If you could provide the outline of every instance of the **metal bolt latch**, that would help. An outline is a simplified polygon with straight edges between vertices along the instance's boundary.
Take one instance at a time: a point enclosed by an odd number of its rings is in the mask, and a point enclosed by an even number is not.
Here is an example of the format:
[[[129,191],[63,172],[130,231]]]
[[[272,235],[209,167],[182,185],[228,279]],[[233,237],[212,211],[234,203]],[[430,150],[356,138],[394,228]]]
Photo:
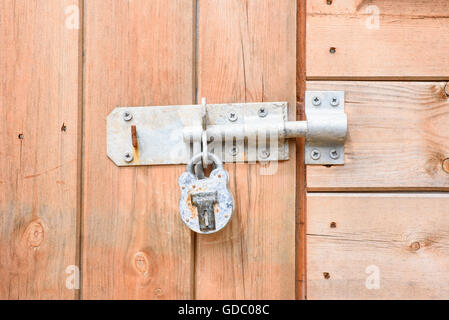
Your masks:
[[[306,91],[305,100],[306,121],[288,121],[288,102],[235,103],[229,104],[206,104],[205,100],[199,105],[178,106],[126,107],[118,107],[107,117],[107,154],[119,166],[134,166],[164,164],[185,164],[189,162],[193,154],[203,153],[202,165],[206,168],[209,163],[207,153],[211,153],[222,156],[224,162],[247,162],[289,160],[289,138],[305,137],[305,163],[311,165],[343,165],[345,160],[344,147],[348,129],[348,123],[345,111],[345,99],[343,91]]]

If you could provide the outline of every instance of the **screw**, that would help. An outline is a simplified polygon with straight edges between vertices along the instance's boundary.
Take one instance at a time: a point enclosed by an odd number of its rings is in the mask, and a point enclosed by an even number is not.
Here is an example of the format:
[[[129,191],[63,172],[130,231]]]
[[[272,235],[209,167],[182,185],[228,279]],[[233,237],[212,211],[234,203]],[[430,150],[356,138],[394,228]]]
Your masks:
[[[270,156],[270,152],[266,149],[262,149],[260,152],[260,156],[262,159],[266,159]]]
[[[128,163],[133,161],[133,154],[131,152],[127,152],[126,154],[125,152],[124,159],[127,163],[128,161]]]
[[[334,0],[327,0],[327,5],[332,5],[333,1]]]
[[[336,52],[336,48],[334,47],[330,47],[329,51],[332,55],[333,54]]]
[[[232,156],[236,156],[238,153],[238,148],[234,146],[230,151],[230,153]]]
[[[18,138],[22,140],[23,138],[24,140],[24,134],[20,133],[18,136]]]
[[[331,222],[330,224],[330,228],[336,228],[337,224],[336,226],[336,222]]]
[[[339,158],[339,154],[337,150],[335,149],[331,149],[333,150],[330,150],[329,154],[332,159],[334,159],[334,160]]]
[[[318,160],[321,156],[321,154],[319,150],[313,149],[315,150],[312,150],[310,155],[313,160]]]
[[[312,104],[315,106],[319,106],[321,104],[321,100],[318,96],[314,96],[312,99]]]
[[[265,107],[261,107],[258,111],[258,113],[259,117],[263,118],[267,116],[268,112]]]
[[[339,101],[338,97],[334,96],[331,98],[330,104],[334,107],[338,106],[339,105]]]
[[[330,274],[327,272],[323,272],[323,276],[326,280],[330,279]]]
[[[126,111],[125,111],[123,115],[123,119],[126,121],[128,121],[132,120],[133,116],[130,112]]]
[[[228,116],[229,121],[234,122],[238,119],[238,117],[236,113],[234,112],[230,112]]]

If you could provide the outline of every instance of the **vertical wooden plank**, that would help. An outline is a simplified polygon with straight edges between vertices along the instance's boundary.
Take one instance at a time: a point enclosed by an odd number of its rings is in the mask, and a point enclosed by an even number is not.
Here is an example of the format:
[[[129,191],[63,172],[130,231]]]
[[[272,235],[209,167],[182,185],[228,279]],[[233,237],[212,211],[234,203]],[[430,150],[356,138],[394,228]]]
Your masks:
[[[197,236],[195,273],[196,279],[196,298],[203,299],[221,298],[240,299],[295,299],[295,219],[296,173],[295,144],[291,142],[290,161],[269,164],[275,168],[275,175],[261,175],[262,164],[230,164],[225,167],[230,173],[230,185],[235,198],[235,215],[229,225],[216,235]],[[296,74],[296,0],[238,1],[199,0],[199,26],[198,75],[199,97],[206,97],[210,103],[231,102],[289,101],[289,118],[295,120]]]
[[[306,203],[306,167],[304,159],[304,154],[305,138],[297,139],[296,150],[297,163],[296,182],[296,211],[297,215],[296,220],[297,225],[296,230],[296,241],[297,255],[296,264],[297,268],[296,273],[297,274],[296,295],[296,299],[306,299],[307,293],[307,289],[306,246]],[[305,120],[305,115],[304,100],[306,85],[306,58],[306,41],[305,37],[306,31],[306,1],[302,0],[297,0],[297,51],[296,55],[297,59],[296,79],[297,105],[297,120]]]
[[[178,210],[179,192],[176,179],[184,171],[184,166],[166,166],[123,168],[116,167],[106,156],[105,117],[117,106],[188,104],[193,102],[194,83],[193,78],[194,26],[193,21],[194,5],[192,0],[167,1],[163,0],[98,0],[86,2],[85,49],[85,111],[83,217],[83,299],[166,299],[191,298],[192,281],[192,251],[191,234],[181,221]]]
[[[66,267],[77,265],[78,169],[78,125],[79,41],[80,31],[77,27],[79,16],[79,0],[45,1],[17,1],[0,1],[0,98],[0,299],[74,299],[78,293],[66,286]]]

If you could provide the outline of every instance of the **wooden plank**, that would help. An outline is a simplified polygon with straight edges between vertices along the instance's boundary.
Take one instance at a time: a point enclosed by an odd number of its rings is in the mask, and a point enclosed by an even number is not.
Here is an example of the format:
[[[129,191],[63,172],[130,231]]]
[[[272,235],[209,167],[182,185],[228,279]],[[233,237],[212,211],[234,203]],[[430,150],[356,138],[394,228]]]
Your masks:
[[[97,0],[86,2],[85,47],[85,98],[84,109],[85,113],[83,215],[83,299],[187,299],[192,297],[193,259],[191,234],[180,219],[178,206],[179,196],[177,178],[185,170],[184,166],[165,166],[118,168],[106,157],[106,116],[117,106],[193,104],[194,86],[193,76],[194,30],[193,16],[194,12],[193,1],[187,0],[172,1],[158,0]]]
[[[449,276],[448,272],[449,260],[449,193],[407,193],[345,194],[313,193],[308,195],[308,258],[308,299],[449,299]]]
[[[445,83],[438,82],[307,82],[307,90],[345,90],[345,109],[348,115],[348,137],[345,148],[345,166],[323,167],[307,167],[307,181],[309,190],[328,190],[355,189],[359,190],[408,189],[448,190],[449,185],[449,131],[447,125],[449,121],[449,98],[444,91]]]
[[[371,79],[386,78],[415,79],[449,79],[449,43],[441,40],[447,38],[447,32],[449,28],[449,20],[447,14],[449,10],[449,2],[445,0],[424,0],[420,1],[410,0],[336,0],[329,5],[324,1],[307,1],[307,74],[309,79],[353,78],[367,78]],[[335,48],[335,54],[330,52],[331,47]]]
[[[78,131],[79,49],[80,30],[76,28],[78,1],[0,1],[0,71],[1,75],[0,90],[0,251],[0,299],[74,299],[78,292],[65,285],[70,274],[66,273],[66,267],[78,265],[77,253],[78,233],[77,229],[78,207]],[[68,271],[73,272],[75,267],[70,267]]]
[[[296,229],[297,267],[297,271],[296,299],[306,299],[306,280],[307,276],[306,263],[306,202],[306,166],[304,160],[304,152],[305,138],[297,139],[296,146],[296,157],[297,161],[296,176],[296,186],[297,190],[296,205],[296,211],[297,215],[296,220],[297,225]],[[297,0],[297,55],[296,81],[297,103],[297,120],[305,120],[304,100],[306,85],[306,72],[305,68],[306,54],[305,48],[306,44],[305,33],[306,35],[306,5],[305,1]]]
[[[289,161],[270,164],[270,168],[275,169],[274,175],[261,175],[262,164],[230,164],[225,167],[230,173],[230,184],[235,200],[235,215],[229,225],[218,234],[197,237],[196,248],[196,299],[295,299],[295,217],[296,175],[295,146],[292,142]],[[244,1],[231,0],[223,1],[199,0],[199,28],[198,75],[199,97],[206,97],[209,103],[228,102],[288,101],[290,119],[295,119],[296,19],[296,0]]]

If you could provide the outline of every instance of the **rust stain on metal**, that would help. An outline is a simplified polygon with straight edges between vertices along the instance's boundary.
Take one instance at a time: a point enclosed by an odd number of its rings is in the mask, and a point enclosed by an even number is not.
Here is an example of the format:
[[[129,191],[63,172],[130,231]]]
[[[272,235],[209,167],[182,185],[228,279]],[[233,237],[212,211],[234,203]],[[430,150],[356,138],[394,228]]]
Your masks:
[[[189,193],[186,200],[187,205],[189,209],[192,214],[190,218],[190,219],[194,219],[198,216],[198,212],[197,207],[192,204],[191,198],[191,194]]]
[[[138,148],[137,131],[136,127],[137,126],[133,125],[131,127],[132,140],[132,144],[134,148]]]

